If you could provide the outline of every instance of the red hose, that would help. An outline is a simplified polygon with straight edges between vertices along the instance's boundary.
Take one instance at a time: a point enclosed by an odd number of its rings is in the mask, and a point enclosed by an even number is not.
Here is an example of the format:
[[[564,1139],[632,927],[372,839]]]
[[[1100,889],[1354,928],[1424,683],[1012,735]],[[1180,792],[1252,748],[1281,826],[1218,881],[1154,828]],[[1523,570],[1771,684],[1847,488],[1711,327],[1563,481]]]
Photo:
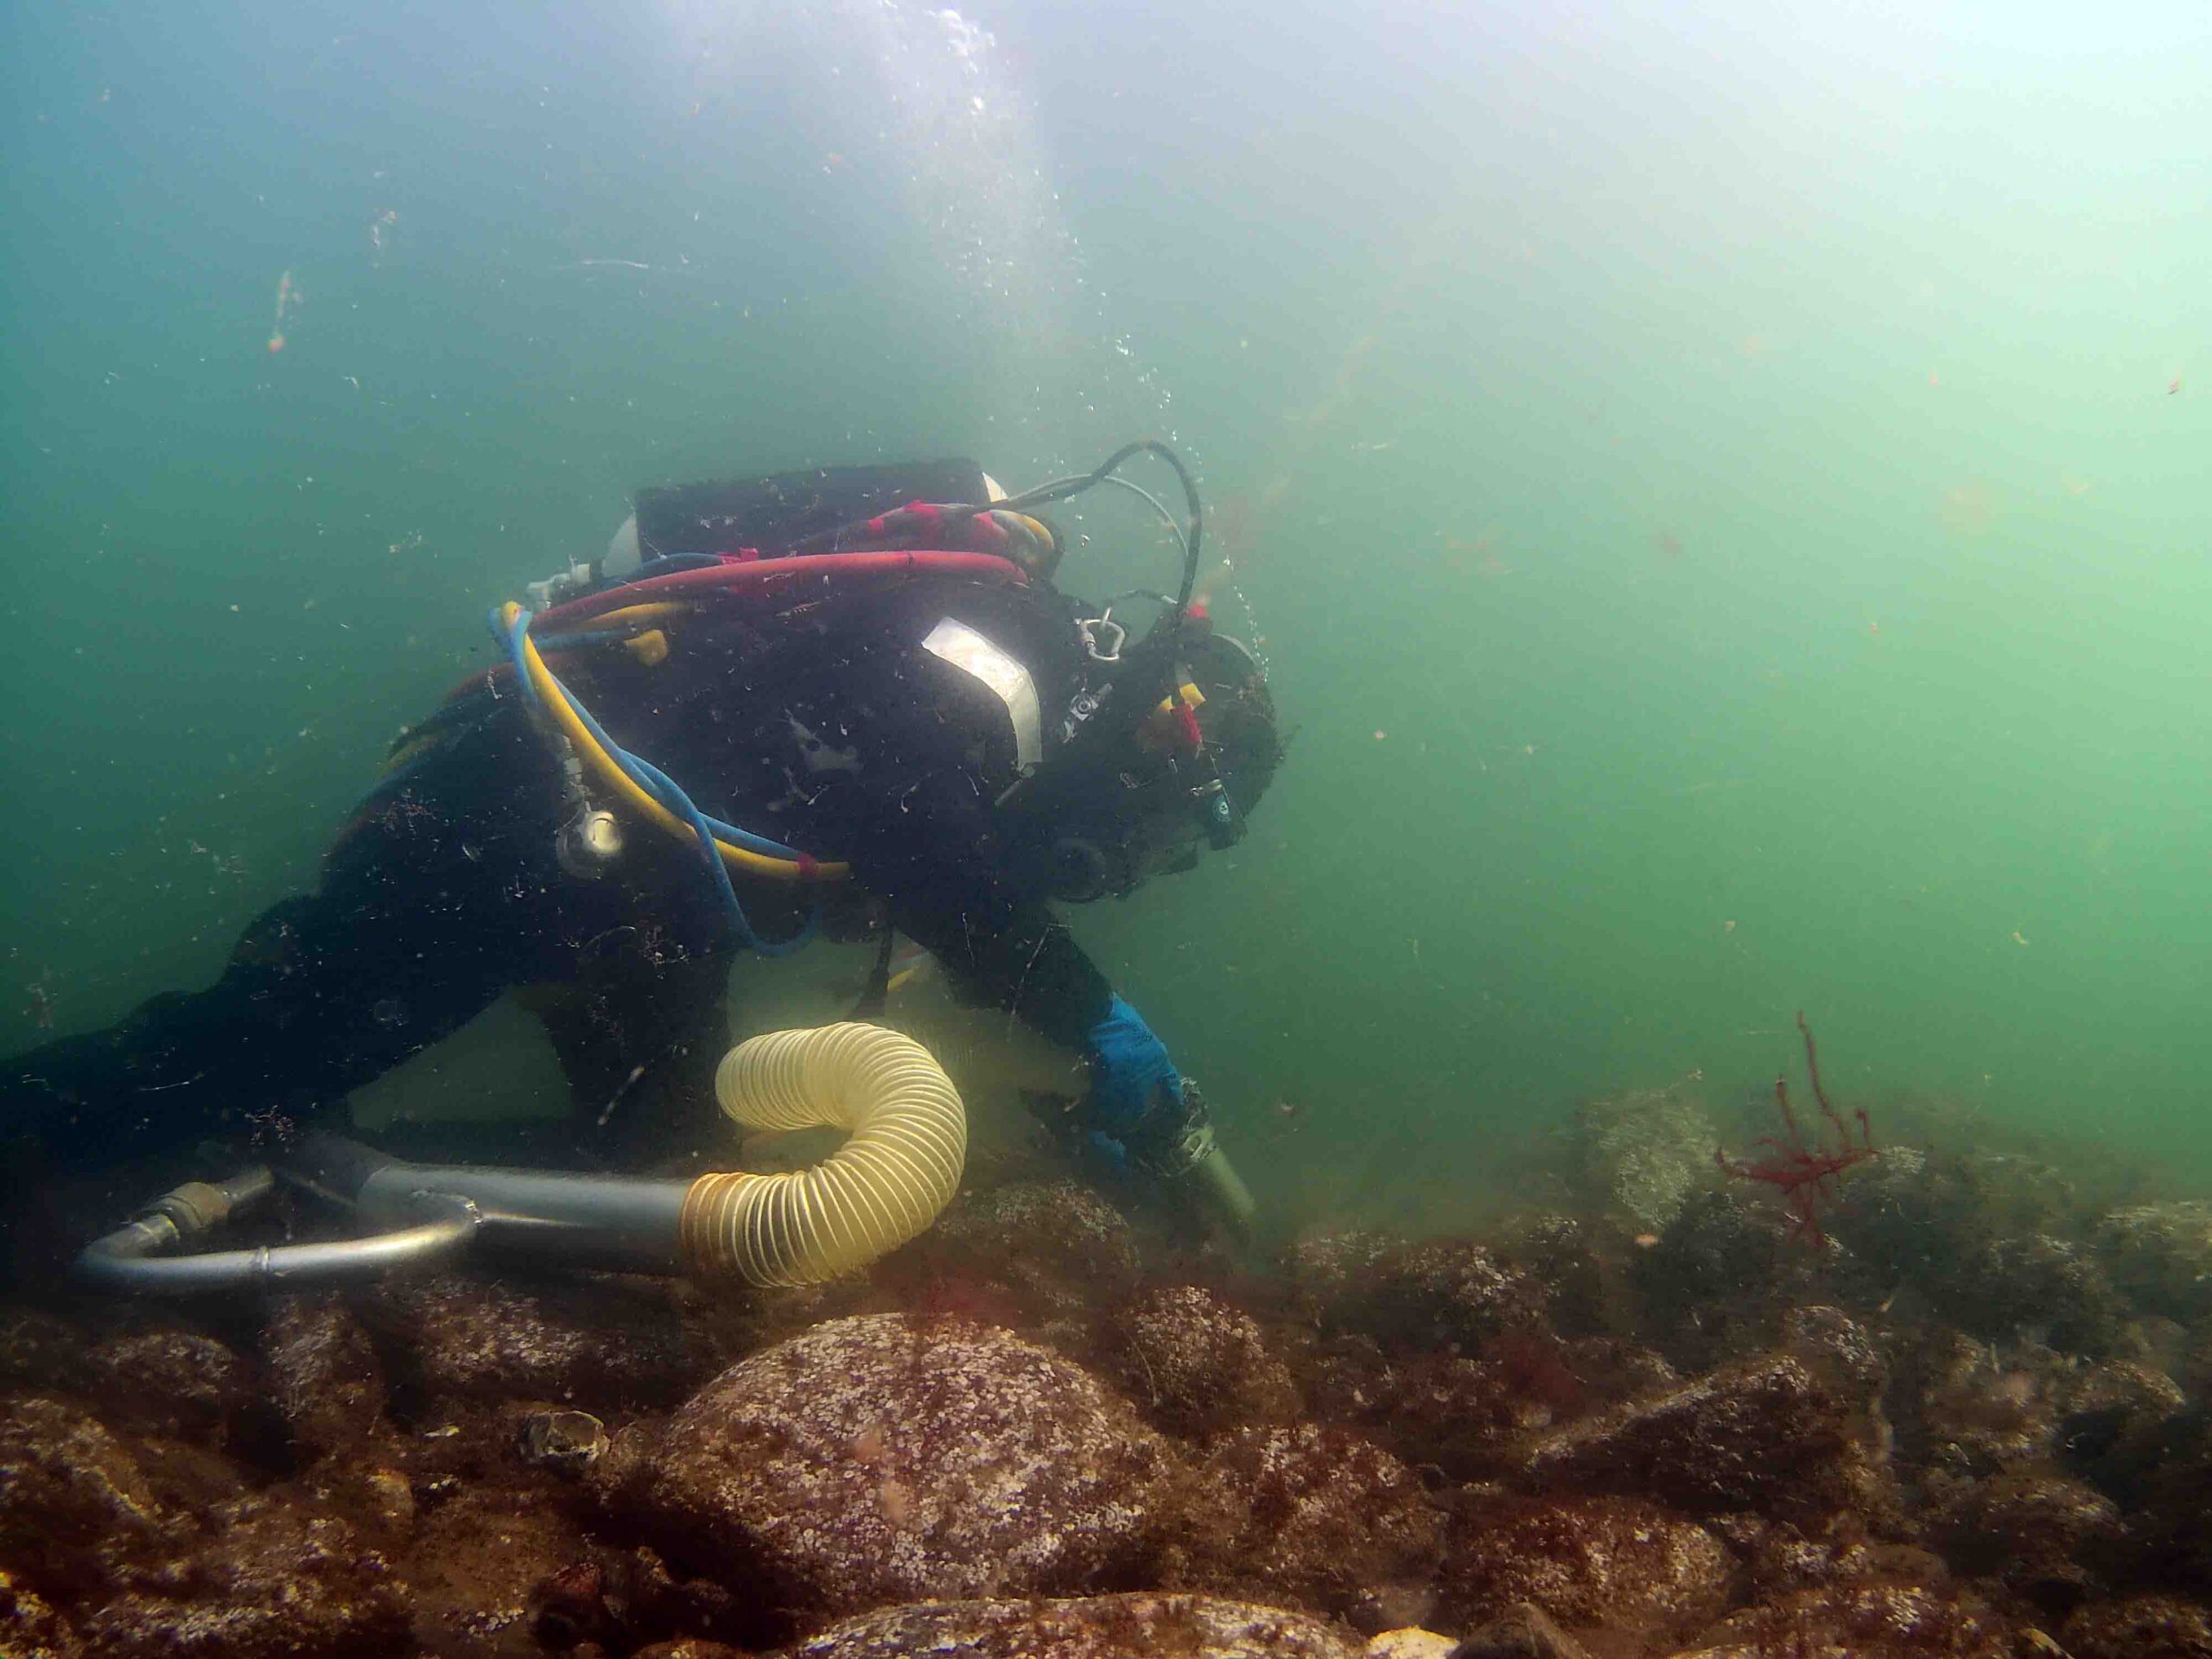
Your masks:
[[[1023,583],[1027,574],[1014,562],[991,555],[948,550],[856,552],[802,556],[730,563],[647,577],[546,610],[535,620],[532,626],[572,623],[635,603],[706,588],[760,588],[777,582],[816,577],[827,579],[887,573],[957,575]]]

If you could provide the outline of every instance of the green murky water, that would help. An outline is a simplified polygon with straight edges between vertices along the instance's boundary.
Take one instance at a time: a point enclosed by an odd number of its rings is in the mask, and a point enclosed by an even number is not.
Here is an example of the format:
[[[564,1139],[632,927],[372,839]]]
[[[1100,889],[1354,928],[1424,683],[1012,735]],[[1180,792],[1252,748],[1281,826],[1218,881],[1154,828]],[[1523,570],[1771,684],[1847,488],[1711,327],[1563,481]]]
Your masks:
[[[1077,924],[1194,1073],[1278,1206],[1448,1213],[1522,1138],[1591,1094],[1687,1079],[1725,1102],[1795,1065],[1794,1010],[1820,1029],[1834,1092],[1885,1114],[1909,1097],[1951,1103],[1945,1123],[2077,1135],[2167,1162],[2184,1185],[2212,1172],[2208,627],[2212,627],[2212,30],[2195,7],[1707,7],[915,6],[807,5],[10,7],[0,57],[10,214],[0,255],[7,694],[3,1043],[107,1023],[154,990],[207,979],[247,918],[302,883],[393,731],[483,657],[482,607],[602,543],[640,481],[963,450],[1018,486],[1155,431],[1196,458],[1236,579],[1221,615],[1261,639],[1298,737],[1244,848]],[[409,1082],[524,1109],[559,1085],[525,1022],[496,1015]],[[1170,560],[1137,507],[1096,503],[1070,583],[1105,592]],[[854,972],[830,961],[770,995]]]

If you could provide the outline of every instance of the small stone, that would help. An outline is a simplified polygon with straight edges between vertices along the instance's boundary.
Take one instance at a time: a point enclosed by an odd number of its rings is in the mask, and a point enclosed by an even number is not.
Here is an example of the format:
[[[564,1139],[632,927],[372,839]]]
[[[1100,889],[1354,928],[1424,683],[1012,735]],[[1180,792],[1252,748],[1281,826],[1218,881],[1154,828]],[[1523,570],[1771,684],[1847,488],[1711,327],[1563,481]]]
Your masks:
[[[570,1478],[582,1477],[596,1462],[609,1444],[603,1421],[588,1412],[563,1408],[533,1410],[523,1418],[518,1436],[524,1460]]]

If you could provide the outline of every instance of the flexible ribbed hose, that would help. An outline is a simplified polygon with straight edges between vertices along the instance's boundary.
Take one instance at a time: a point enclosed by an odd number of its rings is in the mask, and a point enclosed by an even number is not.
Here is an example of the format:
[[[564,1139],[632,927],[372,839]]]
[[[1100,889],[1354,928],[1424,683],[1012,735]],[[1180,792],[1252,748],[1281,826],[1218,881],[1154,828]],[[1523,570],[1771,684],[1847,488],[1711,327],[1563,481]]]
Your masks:
[[[776,1174],[726,1173],[701,1176],[684,1198],[680,1225],[680,1249],[694,1270],[735,1273],[756,1286],[818,1283],[862,1266],[923,1232],[955,1195],[964,1163],[966,1126],[963,1103],[943,1069],[920,1044],[897,1032],[856,1022],[753,1037],[728,1052],[717,1069],[716,1093],[723,1112],[745,1127],[774,1131],[828,1125],[849,1131],[845,1144],[822,1163],[806,1170]]]

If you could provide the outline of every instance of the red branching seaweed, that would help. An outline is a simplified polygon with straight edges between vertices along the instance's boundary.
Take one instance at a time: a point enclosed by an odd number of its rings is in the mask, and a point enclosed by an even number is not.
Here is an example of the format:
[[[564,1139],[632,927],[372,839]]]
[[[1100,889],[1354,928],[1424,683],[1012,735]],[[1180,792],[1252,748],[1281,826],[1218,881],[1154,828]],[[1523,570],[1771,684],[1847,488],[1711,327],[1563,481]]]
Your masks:
[[[1774,1090],[1785,1132],[1784,1136],[1763,1136],[1753,1143],[1753,1153],[1764,1147],[1770,1155],[1738,1160],[1716,1148],[1715,1160],[1723,1172],[1736,1178],[1771,1185],[1780,1192],[1802,1241],[1818,1248],[1827,1242],[1817,1218],[1820,1205],[1837,1201],[1836,1181],[1843,1172],[1876,1155],[1867,1112],[1862,1106],[1853,1111],[1858,1137],[1828,1101],[1819,1073],[1815,1038],[1802,1010],[1796,1020],[1803,1039],[1809,1083],[1823,1120],[1820,1142],[1808,1146],[1789,1099],[1784,1077],[1777,1076]]]

